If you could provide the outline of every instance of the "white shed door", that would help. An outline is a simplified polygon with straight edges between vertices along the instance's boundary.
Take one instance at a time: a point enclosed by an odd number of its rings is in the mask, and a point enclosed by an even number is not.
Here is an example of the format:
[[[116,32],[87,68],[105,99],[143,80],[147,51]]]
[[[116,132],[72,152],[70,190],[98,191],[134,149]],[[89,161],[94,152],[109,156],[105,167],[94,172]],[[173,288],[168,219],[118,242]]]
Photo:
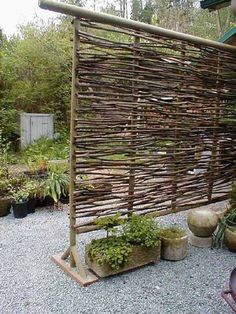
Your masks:
[[[52,138],[53,135],[51,134],[53,133],[51,120],[49,117],[45,116],[31,116],[30,119],[30,126],[31,130],[30,131],[31,137],[30,141],[31,143],[40,138],[44,136],[50,138]]]

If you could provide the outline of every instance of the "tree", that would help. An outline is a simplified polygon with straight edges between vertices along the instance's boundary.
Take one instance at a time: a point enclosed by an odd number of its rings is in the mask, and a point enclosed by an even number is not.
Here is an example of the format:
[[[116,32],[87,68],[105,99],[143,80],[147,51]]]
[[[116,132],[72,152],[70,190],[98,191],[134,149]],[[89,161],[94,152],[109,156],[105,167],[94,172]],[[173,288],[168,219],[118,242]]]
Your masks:
[[[18,111],[35,112],[47,112],[54,113],[59,122],[61,121],[66,122],[70,101],[71,52],[71,44],[70,39],[72,29],[68,18],[62,18],[60,19],[54,19],[47,22],[38,19],[19,28],[19,35],[13,37],[6,42],[2,51],[2,58],[0,75],[4,85],[1,91],[0,102],[1,108],[8,107]]]

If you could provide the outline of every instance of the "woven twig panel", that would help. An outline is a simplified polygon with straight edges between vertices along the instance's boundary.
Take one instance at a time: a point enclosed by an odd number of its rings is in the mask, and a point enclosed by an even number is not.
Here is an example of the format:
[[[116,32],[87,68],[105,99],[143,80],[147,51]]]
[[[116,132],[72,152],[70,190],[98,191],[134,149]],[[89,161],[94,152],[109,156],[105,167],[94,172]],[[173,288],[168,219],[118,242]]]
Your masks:
[[[120,212],[124,214],[131,211],[143,214],[159,211],[165,213],[197,206],[226,198],[230,186],[236,175],[235,167],[236,141],[235,124],[231,120],[235,118],[236,96],[236,56],[213,48],[193,45],[188,43],[157,36],[83,22],[78,34],[80,42],[77,55],[78,60],[77,75],[77,114],[75,118],[76,124],[76,190],[74,195],[77,217],[90,217],[79,221],[84,225],[89,224],[94,218]]]

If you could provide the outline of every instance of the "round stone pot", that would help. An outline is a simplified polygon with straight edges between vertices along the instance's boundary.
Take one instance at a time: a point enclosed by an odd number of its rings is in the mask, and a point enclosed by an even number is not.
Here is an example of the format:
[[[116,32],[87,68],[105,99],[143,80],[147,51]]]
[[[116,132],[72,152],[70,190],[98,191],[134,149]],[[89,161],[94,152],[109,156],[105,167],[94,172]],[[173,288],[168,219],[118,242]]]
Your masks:
[[[189,228],[195,236],[202,237],[210,237],[216,229],[218,224],[219,218],[217,214],[214,211],[205,209],[194,209],[189,212],[187,219],[188,226]]]
[[[178,261],[183,259],[187,256],[188,242],[188,235],[185,235],[185,236],[178,238],[167,238],[163,237],[161,240],[161,258],[167,260],[174,261]]]
[[[230,251],[235,252],[236,252],[236,227],[233,227],[229,226],[225,229],[224,238],[224,242],[226,246],[227,246]]]

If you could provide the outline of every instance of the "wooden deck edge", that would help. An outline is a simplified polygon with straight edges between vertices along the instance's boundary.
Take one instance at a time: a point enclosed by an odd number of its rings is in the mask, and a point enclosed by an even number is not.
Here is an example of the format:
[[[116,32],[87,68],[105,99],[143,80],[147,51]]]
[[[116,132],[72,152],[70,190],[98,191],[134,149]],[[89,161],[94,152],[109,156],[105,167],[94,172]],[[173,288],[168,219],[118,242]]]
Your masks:
[[[90,271],[86,270],[87,277],[85,278],[84,278],[74,269],[70,267],[69,263],[62,259],[61,256],[64,254],[62,253],[51,256],[52,261],[58,266],[68,275],[74,280],[81,285],[85,287],[94,283],[98,281],[98,277],[97,277],[92,273]]]

